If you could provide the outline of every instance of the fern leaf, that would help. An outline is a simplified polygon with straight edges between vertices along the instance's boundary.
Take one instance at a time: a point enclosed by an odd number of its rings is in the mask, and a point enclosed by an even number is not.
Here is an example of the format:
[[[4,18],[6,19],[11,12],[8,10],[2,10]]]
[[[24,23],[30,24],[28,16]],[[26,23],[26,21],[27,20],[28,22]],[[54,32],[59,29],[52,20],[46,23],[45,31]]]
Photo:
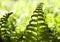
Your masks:
[[[9,40],[9,37],[5,35],[9,34],[6,32],[8,32],[6,28],[7,28],[7,24],[6,26],[9,16],[14,12],[10,12],[10,13],[5,14],[7,15],[3,15],[3,16],[0,20],[0,29],[1,33],[0,36],[1,34],[3,38],[3,34],[5,39],[6,36]],[[3,42],[5,42],[4,39]],[[7,42],[8,42],[8,41],[7,40]]]

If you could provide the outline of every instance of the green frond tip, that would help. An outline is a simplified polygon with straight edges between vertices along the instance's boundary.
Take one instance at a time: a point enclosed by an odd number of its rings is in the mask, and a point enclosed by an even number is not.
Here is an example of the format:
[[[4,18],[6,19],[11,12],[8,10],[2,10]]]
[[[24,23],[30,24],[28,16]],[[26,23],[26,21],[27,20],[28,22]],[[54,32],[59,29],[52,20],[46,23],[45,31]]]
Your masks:
[[[0,28],[3,28],[4,27],[5,29],[6,23],[7,22],[10,15],[14,13],[13,12],[9,12],[11,13],[8,13],[4,15],[3,16],[0,20]]]

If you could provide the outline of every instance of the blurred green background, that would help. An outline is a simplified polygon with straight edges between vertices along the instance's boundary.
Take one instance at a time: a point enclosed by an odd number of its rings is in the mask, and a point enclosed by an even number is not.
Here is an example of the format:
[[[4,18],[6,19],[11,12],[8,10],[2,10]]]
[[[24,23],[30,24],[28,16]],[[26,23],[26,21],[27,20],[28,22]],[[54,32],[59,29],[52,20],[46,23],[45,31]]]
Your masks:
[[[0,0],[0,18],[4,15],[9,12],[13,12],[13,14],[9,17],[8,22],[9,27],[11,27],[11,22],[16,26],[15,30],[19,35],[19,33],[24,31],[26,26],[29,22],[30,18],[31,20],[31,14],[32,16],[33,12],[36,8],[39,3],[42,2],[44,3],[44,7],[43,8],[46,18],[45,17],[46,22],[50,28],[51,30],[56,29],[56,33],[59,34],[58,36],[57,34],[58,39],[60,36],[60,4],[60,0]]]

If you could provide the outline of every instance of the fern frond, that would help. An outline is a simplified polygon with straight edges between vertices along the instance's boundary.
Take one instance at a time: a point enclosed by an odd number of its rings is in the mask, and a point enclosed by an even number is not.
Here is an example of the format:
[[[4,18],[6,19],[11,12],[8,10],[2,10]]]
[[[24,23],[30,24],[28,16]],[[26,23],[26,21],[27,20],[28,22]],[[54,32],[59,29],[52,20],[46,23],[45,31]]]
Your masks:
[[[32,16],[31,17],[31,21],[30,19],[28,26],[27,24],[26,29],[24,33],[23,35],[22,33],[22,35],[19,39],[20,42],[47,42],[54,41],[54,36],[51,34],[53,33],[45,22],[44,12],[42,6],[43,8],[43,3],[40,3],[37,7],[35,11],[34,11]],[[21,38],[22,38],[22,39],[21,40]]]
[[[7,28],[7,23],[9,16],[14,12],[9,12],[11,13],[8,13],[4,15],[3,16],[0,20],[0,29],[2,37],[3,38],[4,38],[7,37],[8,39],[11,38],[6,35],[8,34],[7,31],[8,33]],[[3,36],[4,34],[4,37]],[[5,41],[4,40],[4,42],[5,42]]]
[[[37,39],[38,35],[37,37],[38,34],[37,33],[38,29],[37,31],[38,27],[38,20],[44,20],[41,18],[42,19],[38,19],[38,16],[43,16],[38,14],[42,11],[39,10],[41,9],[40,7],[38,11],[38,7],[33,13],[33,15],[31,17],[32,20],[30,20],[28,26],[27,24],[26,29],[22,37],[23,39],[21,41],[27,42],[28,39],[28,42],[37,42],[38,37]],[[43,6],[41,4],[43,3],[40,3],[40,6]],[[20,37],[20,39],[21,39],[21,38]]]

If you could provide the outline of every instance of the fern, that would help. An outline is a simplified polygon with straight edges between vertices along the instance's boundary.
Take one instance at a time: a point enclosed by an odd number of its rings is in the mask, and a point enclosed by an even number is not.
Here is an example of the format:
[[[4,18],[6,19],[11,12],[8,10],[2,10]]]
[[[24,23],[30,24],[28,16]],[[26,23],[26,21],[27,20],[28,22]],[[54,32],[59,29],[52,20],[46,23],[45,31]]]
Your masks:
[[[6,13],[8,14],[4,15],[3,16],[0,20],[0,28],[1,34],[3,38],[3,42],[6,42],[4,40],[5,38],[9,39],[9,35],[6,34],[8,34],[7,31],[7,26],[8,28],[7,23],[9,16],[14,12],[9,12],[11,13]],[[3,37],[3,35],[4,35],[4,36]]]
[[[44,15],[44,13],[42,9],[43,5],[43,3],[40,3],[36,9],[33,13],[32,17],[31,15],[32,20],[29,21],[29,23],[26,27],[26,29],[24,33],[19,39],[18,42],[20,39],[20,42],[41,42],[45,40],[47,40],[48,41],[50,33],[50,29],[49,29],[47,24],[45,24]],[[44,35],[44,33],[45,33],[45,34]],[[46,37],[46,35],[47,35],[47,36]],[[43,40],[43,38],[44,38],[44,39]]]

